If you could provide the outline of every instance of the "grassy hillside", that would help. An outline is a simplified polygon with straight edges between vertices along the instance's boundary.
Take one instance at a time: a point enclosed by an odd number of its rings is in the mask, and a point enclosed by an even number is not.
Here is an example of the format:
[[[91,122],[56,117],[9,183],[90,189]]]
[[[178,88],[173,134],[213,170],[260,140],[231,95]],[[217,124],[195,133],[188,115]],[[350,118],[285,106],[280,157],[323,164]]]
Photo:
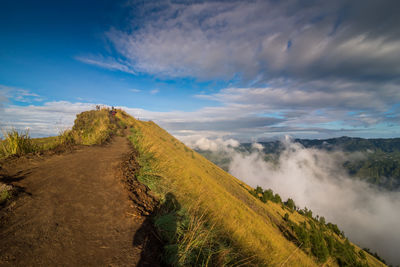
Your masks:
[[[296,211],[291,205],[285,204],[274,196],[268,198],[268,190],[253,189],[183,144],[153,122],[146,122],[135,119],[121,110],[117,112],[116,117],[110,116],[107,108],[99,111],[90,111],[79,114],[72,129],[54,138],[29,140],[35,147],[52,148],[60,145],[81,144],[85,145],[102,144],[114,134],[121,134],[129,128],[129,138],[136,151],[136,160],[141,166],[136,178],[147,185],[160,200],[160,205],[153,218],[159,237],[165,242],[163,259],[166,263],[176,266],[336,266],[382,266],[383,264],[368,253],[364,253],[346,239],[331,225],[321,222],[311,216],[308,211]]]
[[[163,210],[154,223],[158,224],[162,236],[166,231],[166,240],[170,242],[166,257],[171,256],[171,262],[177,265],[205,264],[221,265],[302,266],[315,266],[324,263],[329,266],[346,265],[346,262],[341,262],[334,256],[328,258],[323,262],[311,253],[311,248],[301,248],[302,244],[292,226],[305,222],[305,229],[311,231],[313,219],[289,209],[280,203],[275,203],[271,201],[264,203],[250,193],[253,189],[221,169],[173,137],[153,122],[146,122],[133,119],[123,112],[118,112],[117,117],[131,128],[130,139],[139,153],[138,159],[142,168],[138,176],[139,180],[145,183],[164,200],[165,206],[172,206],[167,203],[173,198],[172,204],[175,208]],[[352,249],[347,252],[360,265],[380,266],[384,265],[366,253],[358,253],[360,249],[351,245]],[[325,229],[326,232],[341,244],[349,243],[329,229]],[[176,229],[175,237],[168,236],[168,221],[172,221]],[[290,221],[285,218],[285,213],[289,213]],[[185,215],[189,222],[185,222]]]

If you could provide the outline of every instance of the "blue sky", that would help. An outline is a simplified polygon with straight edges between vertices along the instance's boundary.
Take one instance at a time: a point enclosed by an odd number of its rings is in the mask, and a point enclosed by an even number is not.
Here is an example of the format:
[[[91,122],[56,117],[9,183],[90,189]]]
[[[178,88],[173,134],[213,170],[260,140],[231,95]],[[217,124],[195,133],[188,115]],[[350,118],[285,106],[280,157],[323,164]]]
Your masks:
[[[399,121],[400,89],[400,63],[399,4],[395,1],[331,1],[322,5],[315,1],[182,1],[48,1],[3,1],[0,11],[0,128],[15,127],[19,129],[29,128],[33,136],[54,135],[62,128],[70,126],[76,113],[99,104],[120,106],[139,118],[154,120],[175,135],[183,139],[206,137],[233,137],[241,140],[268,139],[288,134],[297,137],[322,138],[346,135],[366,137],[398,137],[400,133]]]
[[[199,91],[209,89],[208,83],[194,83],[189,79],[185,78],[181,79],[160,79],[156,76],[143,73],[136,75],[119,71],[112,71],[80,62],[77,58],[92,55],[108,54],[110,50],[103,34],[111,27],[118,26],[124,19],[124,2],[102,1],[88,1],[83,4],[79,1],[66,1],[60,4],[53,1],[42,1],[38,4],[31,1],[24,2],[8,1],[1,12],[1,64],[0,81],[2,85],[26,89],[42,96],[44,100],[39,102],[63,100],[72,102],[80,101],[118,105],[133,106],[159,111],[171,110],[173,106],[178,105],[181,110],[189,110],[200,107],[209,101],[193,100],[192,95]],[[23,105],[28,103],[20,103],[14,99],[10,99],[13,104]]]

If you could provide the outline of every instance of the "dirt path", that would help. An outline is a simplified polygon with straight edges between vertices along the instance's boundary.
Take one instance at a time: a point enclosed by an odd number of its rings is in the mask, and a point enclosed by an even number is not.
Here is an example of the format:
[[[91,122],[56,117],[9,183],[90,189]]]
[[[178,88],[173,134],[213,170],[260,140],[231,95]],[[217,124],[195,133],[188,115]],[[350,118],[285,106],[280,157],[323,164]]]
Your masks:
[[[144,251],[147,246],[148,239],[142,230],[150,227],[145,217],[139,216],[135,206],[129,198],[129,193],[121,178],[119,167],[124,155],[131,151],[128,142],[124,137],[115,137],[111,143],[104,146],[84,147],[71,153],[53,156],[45,159],[28,162],[9,171],[14,180],[13,184],[23,188],[25,192],[21,194],[11,207],[1,212],[0,239],[0,266],[147,266],[158,266],[156,248],[152,251]]]

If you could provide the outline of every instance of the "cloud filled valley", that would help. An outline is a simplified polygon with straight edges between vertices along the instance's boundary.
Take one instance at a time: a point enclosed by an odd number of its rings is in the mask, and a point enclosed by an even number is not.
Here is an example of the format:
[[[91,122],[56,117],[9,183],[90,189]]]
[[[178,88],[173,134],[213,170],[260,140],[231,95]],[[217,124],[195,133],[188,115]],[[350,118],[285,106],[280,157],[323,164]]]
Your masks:
[[[251,152],[238,152],[237,148],[239,143],[233,139],[227,140],[218,139],[212,140],[203,138],[189,144],[194,148],[211,151],[218,153],[230,158],[229,172],[252,187],[260,186],[265,189],[270,188],[281,195],[282,199],[292,198],[299,208],[307,207],[313,211],[314,215],[324,216],[329,221],[338,225],[352,241],[362,247],[366,247],[376,252],[391,264],[400,264],[400,257],[397,250],[400,245],[400,233],[398,225],[400,218],[398,211],[400,207],[400,191],[385,191],[360,180],[350,178],[342,166],[347,157],[361,157],[360,153],[347,154],[341,151],[334,151],[330,152],[311,148],[306,148],[288,138],[281,141],[285,149],[273,160],[265,161],[266,154],[262,151],[262,144],[253,143]]]

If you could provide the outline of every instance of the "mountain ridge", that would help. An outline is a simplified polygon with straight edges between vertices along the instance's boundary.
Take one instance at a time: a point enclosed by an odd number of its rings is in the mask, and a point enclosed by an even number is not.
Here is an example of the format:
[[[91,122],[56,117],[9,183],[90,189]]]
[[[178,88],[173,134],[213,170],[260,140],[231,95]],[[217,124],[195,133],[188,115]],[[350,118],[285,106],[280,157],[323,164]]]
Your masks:
[[[127,133],[135,152],[135,160],[139,169],[134,175],[137,180],[147,186],[155,197],[159,199],[159,206],[149,218],[157,230],[157,235],[164,243],[163,261],[167,264],[175,266],[199,265],[218,266],[230,265],[243,266],[317,266],[323,263],[327,266],[383,266],[384,264],[352,244],[345,238],[335,233],[325,223],[321,223],[308,214],[303,214],[281,201],[260,201],[259,193],[254,194],[254,189],[242,182],[185,145],[152,121],[146,122],[135,119],[120,109],[114,116],[103,110],[80,114],[77,118],[79,127],[74,127],[71,132],[64,134],[70,139],[88,144],[110,140],[117,134]],[[329,248],[328,239],[333,242]],[[92,115],[96,120],[91,122]]]

